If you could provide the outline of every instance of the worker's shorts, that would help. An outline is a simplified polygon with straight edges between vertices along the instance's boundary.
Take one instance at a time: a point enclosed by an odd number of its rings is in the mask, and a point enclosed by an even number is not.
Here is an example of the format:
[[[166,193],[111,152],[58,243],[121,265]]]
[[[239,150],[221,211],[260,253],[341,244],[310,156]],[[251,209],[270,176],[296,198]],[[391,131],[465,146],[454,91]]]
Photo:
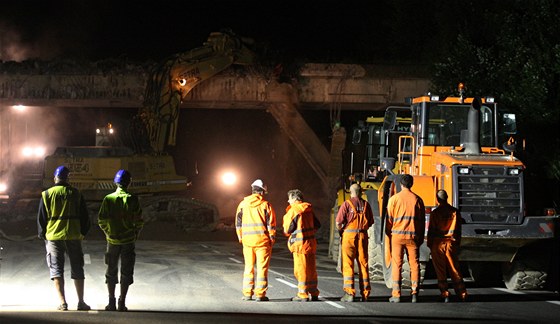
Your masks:
[[[51,281],[55,278],[63,278],[64,274],[65,260],[65,254],[67,254],[70,260],[71,272],[71,279],[85,279],[84,272],[84,257],[82,249],[82,240],[59,240],[51,241],[45,240],[46,248],[46,261],[49,268]]]
[[[105,263],[107,266],[105,277],[106,277],[106,283],[111,284],[115,284],[119,283],[118,276],[118,268],[119,258],[121,263],[120,280],[121,285],[131,285],[133,282],[133,277],[136,253],[135,252],[135,243],[133,242],[128,244],[116,245],[107,242],[107,249],[105,255]]]

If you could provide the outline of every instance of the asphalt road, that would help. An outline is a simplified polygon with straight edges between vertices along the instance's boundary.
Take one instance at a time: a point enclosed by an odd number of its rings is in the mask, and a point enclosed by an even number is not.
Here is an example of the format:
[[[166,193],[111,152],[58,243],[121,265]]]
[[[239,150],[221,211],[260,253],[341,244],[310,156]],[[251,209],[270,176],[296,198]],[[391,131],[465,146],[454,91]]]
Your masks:
[[[1,240],[2,258],[0,265],[0,323],[23,323],[30,322],[53,323],[182,323],[186,322],[223,323],[244,323],[248,320],[287,323],[345,322],[390,323],[414,322],[419,323],[447,322],[464,323],[478,322],[517,323],[523,322],[532,323],[557,322],[560,305],[558,294],[550,291],[510,292],[501,287],[479,288],[471,282],[466,282],[471,298],[469,302],[442,304],[438,302],[438,291],[434,280],[427,280],[422,288],[419,303],[412,305],[407,297],[399,304],[387,303],[391,292],[381,283],[374,283],[371,302],[340,303],[342,282],[341,275],[335,271],[335,263],[327,257],[327,244],[320,244],[318,256],[319,288],[322,296],[318,302],[299,303],[289,301],[296,293],[291,256],[283,239],[274,246],[269,277],[269,302],[241,301],[243,262],[241,246],[236,242],[231,231],[191,234],[197,240],[175,241],[138,241],[135,282],[130,288],[127,303],[130,312],[124,313],[103,311],[107,298],[104,276],[105,266],[103,262],[105,243],[101,240],[86,240],[83,245],[86,256],[86,277],[85,300],[94,309],[88,312],[75,311],[77,301],[74,289],[67,270],[66,291],[70,312],[55,311],[58,304],[54,287],[48,276],[43,242],[37,239],[22,241]]]

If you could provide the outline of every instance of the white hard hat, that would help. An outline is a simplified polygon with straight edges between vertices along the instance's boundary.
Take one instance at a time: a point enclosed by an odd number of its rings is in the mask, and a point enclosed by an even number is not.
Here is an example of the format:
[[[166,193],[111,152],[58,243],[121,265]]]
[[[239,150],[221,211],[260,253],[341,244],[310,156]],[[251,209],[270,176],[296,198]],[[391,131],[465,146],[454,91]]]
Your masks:
[[[267,187],[264,184],[262,180],[258,179],[254,181],[251,185],[251,187],[257,187],[262,189],[266,192],[267,191]]]

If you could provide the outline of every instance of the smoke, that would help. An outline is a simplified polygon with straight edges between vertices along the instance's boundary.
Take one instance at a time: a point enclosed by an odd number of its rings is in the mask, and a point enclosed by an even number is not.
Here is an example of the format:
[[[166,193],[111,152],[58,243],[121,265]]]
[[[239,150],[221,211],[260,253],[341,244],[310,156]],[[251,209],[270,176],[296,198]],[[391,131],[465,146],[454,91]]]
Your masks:
[[[5,22],[0,22],[0,61],[13,61],[20,62],[31,59],[40,59],[47,60],[53,58],[61,53],[62,46],[60,46],[60,40],[56,37],[57,31],[47,27],[42,29],[41,33],[31,38],[27,37],[15,27]]]
[[[5,23],[0,22],[0,60],[5,61],[16,61],[20,62],[28,57],[30,48],[24,45],[21,39],[21,35],[16,31]]]

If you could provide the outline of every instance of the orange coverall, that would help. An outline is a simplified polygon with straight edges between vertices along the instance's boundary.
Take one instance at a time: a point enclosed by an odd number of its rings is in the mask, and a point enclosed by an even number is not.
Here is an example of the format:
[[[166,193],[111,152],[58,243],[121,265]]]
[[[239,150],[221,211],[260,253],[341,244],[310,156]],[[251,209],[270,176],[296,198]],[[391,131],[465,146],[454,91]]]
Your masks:
[[[441,293],[441,297],[445,298],[449,296],[447,281],[448,274],[451,277],[456,294],[463,300],[467,297],[466,289],[459,267],[458,255],[461,236],[461,225],[462,219],[458,210],[446,202],[441,204],[431,212],[430,218],[427,244],[431,251],[432,260],[436,273],[438,281],[438,287]]]
[[[283,227],[285,235],[289,236],[288,243],[288,249],[292,252],[294,260],[294,275],[298,283],[298,297],[302,298],[319,297],[319,290],[317,289],[318,281],[316,266],[316,250],[317,244],[315,236],[316,231],[320,227],[320,223],[314,214],[311,204],[304,202],[300,202],[286,207],[286,213],[283,218]]]
[[[240,203],[237,209],[235,222],[237,235],[239,242],[243,244],[243,252],[245,261],[245,265],[242,291],[244,296],[252,297],[253,293],[257,298],[261,297],[265,297],[268,286],[268,271],[272,247],[275,241],[276,229],[276,218],[275,213],[270,203],[264,199],[262,195],[258,194],[253,194],[244,198]],[[254,272],[255,264],[257,269],[257,273],[256,286]]]
[[[368,299],[371,291],[371,286],[369,281],[368,260],[368,237],[367,230],[373,225],[374,221],[370,205],[364,200],[357,197],[353,197],[344,202],[341,206],[337,214],[336,223],[340,224],[342,232],[341,250],[342,262],[341,262],[343,277],[343,290],[348,294],[354,296],[356,292],[354,286],[354,260],[357,259],[359,267],[359,285],[362,298]]]
[[[387,209],[388,215],[387,220],[386,233],[391,239],[391,251],[392,297],[401,297],[402,268],[405,249],[406,251],[411,273],[411,294],[417,294],[418,284],[420,276],[419,257],[419,247],[423,243],[425,230],[425,207],[422,199],[407,188],[403,188],[400,192],[394,195],[389,199]]]

